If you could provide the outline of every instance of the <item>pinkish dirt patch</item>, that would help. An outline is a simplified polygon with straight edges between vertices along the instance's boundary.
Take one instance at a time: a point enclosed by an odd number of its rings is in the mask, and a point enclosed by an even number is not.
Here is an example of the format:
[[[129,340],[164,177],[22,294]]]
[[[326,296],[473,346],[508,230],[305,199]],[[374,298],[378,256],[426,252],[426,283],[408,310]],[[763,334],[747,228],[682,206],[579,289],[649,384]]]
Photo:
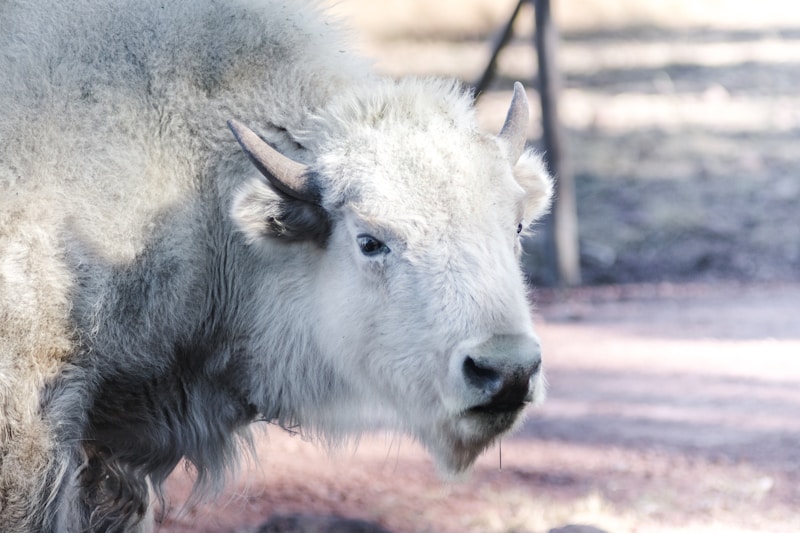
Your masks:
[[[502,441],[502,465],[498,446],[484,454],[469,479],[452,482],[441,481],[423,450],[404,439],[376,436],[363,439],[357,448],[330,453],[272,426],[257,442],[260,465],[247,468],[221,496],[210,503],[181,507],[190,483],[180,472],[168,482],[171,506],[160,531],[252,532],[271,517],[296,515],[335,516],[371,521],[393,532],[543,532],[569,524],[589,524],[610,532],[660,531],[793,532],[800,530],[800,416],[800,286],[697,286],[643,285],[540,293],[538,312],[550,383],[550,398],[544,407],[532,413],[517,434]],[[313,519],[295,531],[316,531]]]

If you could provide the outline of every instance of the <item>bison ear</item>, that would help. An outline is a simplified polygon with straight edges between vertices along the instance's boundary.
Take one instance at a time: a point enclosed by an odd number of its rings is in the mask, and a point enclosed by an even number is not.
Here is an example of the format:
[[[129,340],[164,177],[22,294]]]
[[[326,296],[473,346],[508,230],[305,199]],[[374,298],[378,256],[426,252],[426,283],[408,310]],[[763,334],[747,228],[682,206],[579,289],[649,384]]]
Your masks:
[[[250,242],[257,242],[268,237],[275,237],[291,241],[311,240],[323,245],[330,233],[330,222],[327,213],[320,205],[321,193],[307,167],[279,153],[250,129],[232,119],[228,124],[243,151],[265,179],[254,179],[245,184],[235,196],[232,208],[232,217]]]
[[[330,234],[330,223],[328,215],[320,206],[289,197],[275,190],[269,183],[259,179],[252,179],[243,186],[234,197],[231,214],[234,221],[250,243],[260,242],[267,238],[277,238],[289,241],[313,241],[321,246],[325,244]]]
[[[512,170],[518,183],[522,186],[526,193],[524,210],[525,224],[529,224],[542,216],[548,211],[553,193],[553,180],[547,170],[540,156],[530,150],[524,150]]]

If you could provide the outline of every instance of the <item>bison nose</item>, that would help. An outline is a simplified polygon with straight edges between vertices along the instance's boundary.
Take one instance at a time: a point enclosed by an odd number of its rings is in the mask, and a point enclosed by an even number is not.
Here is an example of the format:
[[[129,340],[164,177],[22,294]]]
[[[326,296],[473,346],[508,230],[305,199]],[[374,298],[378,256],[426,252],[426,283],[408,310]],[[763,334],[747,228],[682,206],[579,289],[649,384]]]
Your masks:
[[[538,342],[529,336],[495,336],[476,348],[464,358],[462,368],[463,378],[472,392],[473,404],[472,409],[493,412],[505,412],[517,410],[532,398],[530,387],[531,379],[539,370],[541,363],[541,356]]]

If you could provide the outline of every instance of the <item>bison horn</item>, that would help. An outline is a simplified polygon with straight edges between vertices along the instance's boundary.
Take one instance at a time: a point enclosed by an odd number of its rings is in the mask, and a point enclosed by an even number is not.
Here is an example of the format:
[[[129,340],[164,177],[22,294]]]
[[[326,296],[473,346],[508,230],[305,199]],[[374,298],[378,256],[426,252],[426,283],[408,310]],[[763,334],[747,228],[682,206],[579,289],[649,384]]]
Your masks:
[[[311,203],[318,204],[321,199],[319,191],[308,178],[309,174],[307,167],[287,157],[276,150],[245,125],[231,118],[227,123],[244,152],[259,171],[268,179],[272,186],[290,197]]]
[[[498,136],[504,140],[508,147],[511,165],[516,164],[524,149],[527,135],[527,130],[529,119],[529,112],[527,96],[521,82],[515,82],[513,97],[506,118],[505,122]]]

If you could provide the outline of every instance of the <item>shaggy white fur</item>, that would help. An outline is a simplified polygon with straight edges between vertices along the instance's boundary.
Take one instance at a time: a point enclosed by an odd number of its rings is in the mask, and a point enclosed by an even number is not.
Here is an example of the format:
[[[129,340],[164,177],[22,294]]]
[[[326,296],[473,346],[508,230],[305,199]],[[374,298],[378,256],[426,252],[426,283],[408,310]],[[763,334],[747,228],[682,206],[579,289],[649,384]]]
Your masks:
[[[478,131],[469,94],[450,81],[411,79],[395,81],[378,77],[365,61],[348,52],[341,31],[321,18],[314,6],[287,0],[41,0],[0,2],[0,158],[0,528],[4,531],[132,531],[152,528],[151,494],[183,458],[196,468],[200,491],[219,486],[254,420],[273,420],[334,442],[375,426],[408,432],[428,447],[446,472],[465,470],[485,447],[517,421],[523,404],[542,393],[539,353],[518,262],[518,229],[530,225],[548,206],[552,186],[539,158],[529,150],[516,159],[514,142]],[[292,194],[255,170],[225,124],[234,117],[279,151],[305,166],[308,184],[320,193],[316,204]]]

